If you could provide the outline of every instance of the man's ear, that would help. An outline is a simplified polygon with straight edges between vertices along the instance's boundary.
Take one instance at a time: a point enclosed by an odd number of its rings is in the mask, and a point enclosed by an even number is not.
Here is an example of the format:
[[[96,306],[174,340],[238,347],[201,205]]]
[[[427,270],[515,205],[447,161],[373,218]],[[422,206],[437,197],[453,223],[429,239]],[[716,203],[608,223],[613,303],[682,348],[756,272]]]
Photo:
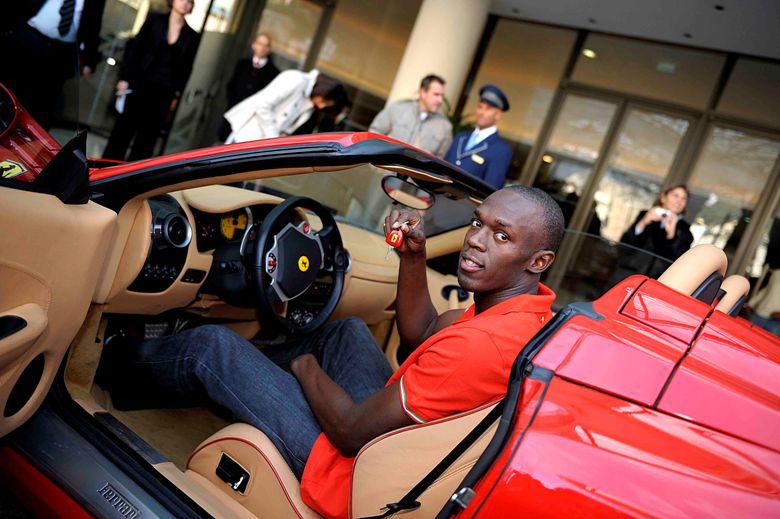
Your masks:
[[[554,261],[556,256],[553,251],[543,250],[534,254],[529,265],[528,270],[535,274],[540,274],[547,270]]]

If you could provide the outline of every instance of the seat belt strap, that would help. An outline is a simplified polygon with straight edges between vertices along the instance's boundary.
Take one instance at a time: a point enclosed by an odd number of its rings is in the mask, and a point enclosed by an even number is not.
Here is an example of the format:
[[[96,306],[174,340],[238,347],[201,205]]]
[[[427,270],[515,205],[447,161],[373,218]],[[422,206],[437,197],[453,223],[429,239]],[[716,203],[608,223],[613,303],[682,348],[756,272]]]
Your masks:
[[[416,499],[443,474],[447,468],[451,466],[501,415],[504,405],[504,400],[501,400],[453,449],[450,453],[441,460],[438,464],[403,497],[395,503],[390,503],[383,507],[384,513],[374,516],[366,517],[361,519],[382,519],[396,513],[419,508],[422,504]]]

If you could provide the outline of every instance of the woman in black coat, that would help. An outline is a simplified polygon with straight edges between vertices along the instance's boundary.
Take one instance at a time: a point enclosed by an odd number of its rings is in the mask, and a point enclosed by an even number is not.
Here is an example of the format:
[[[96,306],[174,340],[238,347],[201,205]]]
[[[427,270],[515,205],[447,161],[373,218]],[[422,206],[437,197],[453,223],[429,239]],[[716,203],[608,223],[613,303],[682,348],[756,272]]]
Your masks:
[[[199,35],[186,23],[184,16],[192,12],[194,0],[169,0],[170,13],[150,13],[137,36],[128,43],[117,86],[117,96],[126,95],[124,109],[117,119],[103,155],[106,159],[125,160],[129,143],[134,140],[127,160],[131,161],[151,157],[158,137],[165,123],[173,100],[180,96],[189,78],[198,47]]]
[[[689,224],[683,219],[689,196],[689,191],[685,185],[676,185],[662,192],[649,210],[640,212],[634,223],[625,232],[621,238],[621,242],[640,248],[671,261],[675,260],[691,247],[693,239]],[[642,273],[652,277],[658,277],[665,269],[667,264],[659,262],[650,262],[646,269],[637,268],[634,273]]]

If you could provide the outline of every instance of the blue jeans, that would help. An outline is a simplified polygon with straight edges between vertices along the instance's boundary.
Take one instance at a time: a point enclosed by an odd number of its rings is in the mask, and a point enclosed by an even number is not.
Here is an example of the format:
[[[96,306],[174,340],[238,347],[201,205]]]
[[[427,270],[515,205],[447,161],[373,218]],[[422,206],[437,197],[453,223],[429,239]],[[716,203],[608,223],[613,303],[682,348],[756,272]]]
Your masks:
[[[146,341],[124,353],[120,378],[127,382],[116,391],[126,391],[129,397],[141,386],[143,392],[154,396],[154,406],[161,407],[215,403],[229,412],[233,419],[250,424],[264,432],[274,444],[299,480],[314,443],[322,430],[309,405],[297,380],[288,370],[291,359],[306,353],[314,354],[325,372],[357,402],[383,388],[393,371],[364,322],[354,318],[329,323],[314,334],[260,350],[250,342],[225,327],[214,325],[206,325],[169,336]]]

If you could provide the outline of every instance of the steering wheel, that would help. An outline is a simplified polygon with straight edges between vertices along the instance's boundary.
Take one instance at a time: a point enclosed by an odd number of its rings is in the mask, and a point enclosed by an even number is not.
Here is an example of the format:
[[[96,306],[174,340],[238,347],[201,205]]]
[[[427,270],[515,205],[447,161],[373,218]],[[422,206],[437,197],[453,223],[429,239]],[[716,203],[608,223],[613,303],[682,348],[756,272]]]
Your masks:
[[[307,197],[290,197],[273,209],[260,225],[249,258],[250,285],[256,296],[259,318],[264,327],[279,328],[290,334],[304,334],[314,331],[326,322],[333,312],[340,298],[349,256],[343,247],[342,240],[333,216],[319,203]],[[332,280],[329,294],[320,310],[296,309],[287,316],[281,315],[277,309],[279,301],[285,303],[303,295],[314,283],[317,277],[329,273]],[[294,223],[299,209],[306,209],[315,214],[322,222],[322,229],[316,233],[307,221]]]

